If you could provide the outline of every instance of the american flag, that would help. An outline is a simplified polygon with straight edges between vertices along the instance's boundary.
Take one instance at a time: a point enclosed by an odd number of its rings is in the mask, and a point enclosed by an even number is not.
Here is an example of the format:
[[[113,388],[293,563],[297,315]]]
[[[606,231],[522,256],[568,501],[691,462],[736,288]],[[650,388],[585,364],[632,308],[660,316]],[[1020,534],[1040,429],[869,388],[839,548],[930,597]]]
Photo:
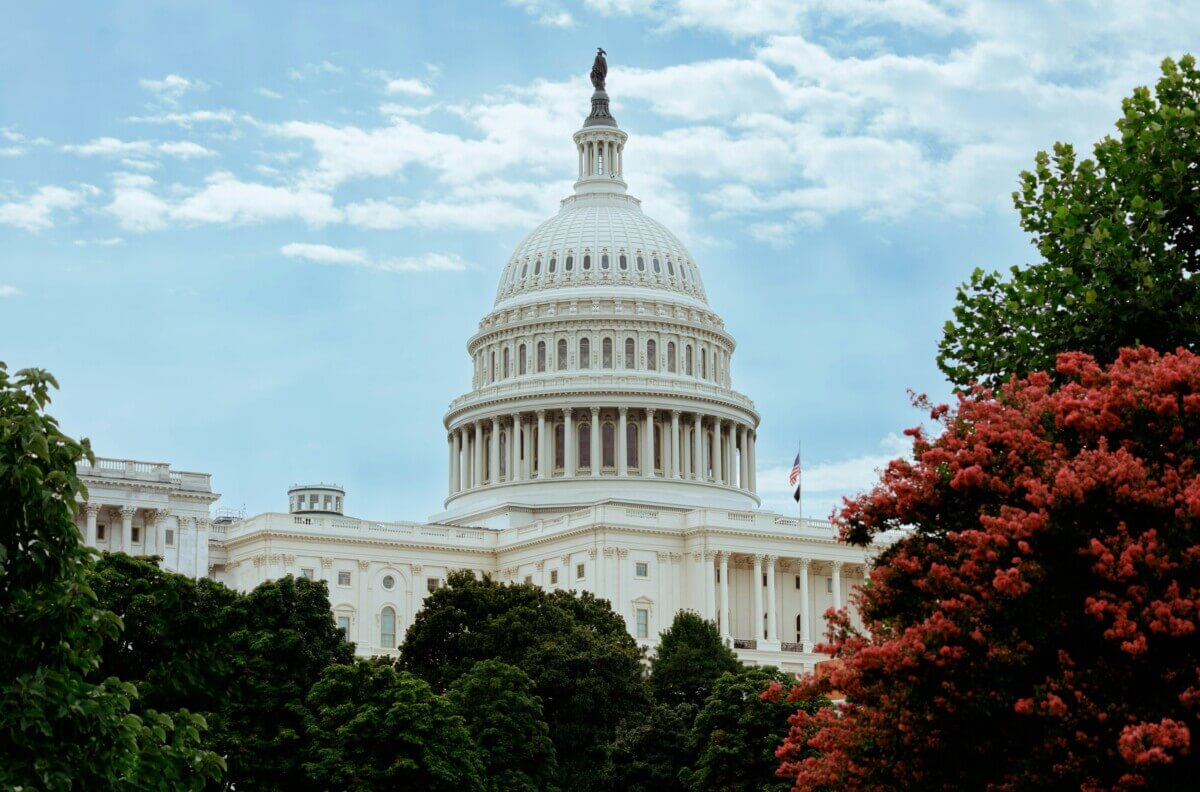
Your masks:
[[[796,487],[801,473],[800,457],[798,452],[789,475],[789,486]]]

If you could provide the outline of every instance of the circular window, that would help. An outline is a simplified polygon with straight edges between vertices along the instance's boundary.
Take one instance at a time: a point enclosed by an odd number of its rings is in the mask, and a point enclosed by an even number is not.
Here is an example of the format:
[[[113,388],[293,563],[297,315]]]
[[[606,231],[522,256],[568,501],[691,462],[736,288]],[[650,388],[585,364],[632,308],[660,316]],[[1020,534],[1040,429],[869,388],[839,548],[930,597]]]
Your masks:
[[[590,255],[586,255],[583,257],[582,268],[584,270],[590,270],[591,266],[591,260]]]
[[[573,256],[567,256],[564,267],[565,271],[572,271],[573,267]]]
[[[384,589],[390,590],[394,588],[395,582],[395,578],[391,575],[385,575],[382,579],[382,585]]]
[[[534,272],[535,277],[540,274],[541,264],[540,258],[535,263]]]
[[[628,270],[628,265],[627,258],[623,253],[619,258],[619,268],[622,270]]]
[[[556,272],[556,258],[552,257],[549,262],[548,272],[552,274]]]
[[[661,274],[661,266],[659,261],[656,257],[652,260],[653,270],[655,274]]]
[[[638,256],[636,262],[638,271],[645,271],[645,264],[643,256]]]
[[[601,258],[601,269],[607,270],[609,267],[609,258],[607,254],[603,254]]]

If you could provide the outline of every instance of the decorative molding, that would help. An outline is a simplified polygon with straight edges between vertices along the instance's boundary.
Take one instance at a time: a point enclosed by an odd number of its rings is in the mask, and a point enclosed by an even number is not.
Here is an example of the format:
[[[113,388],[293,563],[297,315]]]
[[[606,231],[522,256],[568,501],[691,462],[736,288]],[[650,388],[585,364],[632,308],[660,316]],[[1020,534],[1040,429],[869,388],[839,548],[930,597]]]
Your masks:
[[[538,560],[535,564],[536,569],[539,573],[543,572],[546,561],[543,558],[542,560]]]
[[[614,557],[616,553],[616,549],[612,547],[605,547],[603,550],[603,556],[606,558],[610,558]]]
[[[616,553],[617,551],[618,558],[622,559],[626,558],[629,554],[629,550],[626,548],[617,548]]]
[[[296,558],[295,554],[283,554],[282,559],[284,566],[291,566],[295,564]]]
[[[327,569],[332,568],[334,559],[330,557],[320,557],[320,563],[322,568]]]
[[[122,506],[119,510],[122,519],[131,518],[135,515],[138,510],[138,508],[134,506]]]
[[[410,564],[410,568],[411,572],[414,576],[422,574],[423,569],[423,565],[419,564]]]
[[[370,566],[370,562],[366,560],[360,559],[357,562],[358,568],[363,571],[368,570]]]
[[[570,566],[572,557],[571,554],[565,554],[561,556],[561,565],[565,568]]]
[[[589,548],[587,552],[590,560],[594,560],[596,557],[596,548]]]

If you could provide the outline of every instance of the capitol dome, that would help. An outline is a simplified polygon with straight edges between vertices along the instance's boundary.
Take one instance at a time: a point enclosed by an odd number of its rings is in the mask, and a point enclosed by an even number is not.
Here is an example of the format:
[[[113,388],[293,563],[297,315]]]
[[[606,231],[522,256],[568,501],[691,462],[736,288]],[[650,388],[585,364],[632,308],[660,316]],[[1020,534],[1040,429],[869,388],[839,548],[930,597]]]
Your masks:
[[[594,80],[591,112],[574,138],[577,167],[574,194],[562,200],[559,211],[528,234],[508,259],[500,278],[494,305],[467,344],[474,368],[472,390],[452,402],[444,420],[448,433],[448,516],[487,521],[511,505],[551,510],[569,510],[605,499],[740,509],[757,506],[754,451],[758,416],[751,400],[732,389],[730,362],[736,344],[719,317],[710,310],[697,263],[674,233],[642,212],[640,201],[626,192],[624,150],[628,137],[610,114],[602,77]]]

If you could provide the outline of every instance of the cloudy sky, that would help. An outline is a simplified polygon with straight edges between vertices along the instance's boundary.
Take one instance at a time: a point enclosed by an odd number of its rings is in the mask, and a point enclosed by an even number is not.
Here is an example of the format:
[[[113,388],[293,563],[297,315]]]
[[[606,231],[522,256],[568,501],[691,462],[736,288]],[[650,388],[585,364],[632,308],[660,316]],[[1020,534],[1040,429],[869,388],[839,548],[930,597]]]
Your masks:
[[[443,409],[470,385],[465,342],[493,301],[497,277],[511,249],[568,194],[575,165],[571,136],[588,110],[587,72],[596,46],[608,50],[614,114],[629,134],[626,178],[647,212],[676,231],[699,262],[711,302],[738,341],[733,378],[762,411],[758,469],[766,506],[792,511],[784,479],[799,440],[803,440],[807,515],[826,516],[841,495],[869,486],[876,469],[904,449],[901,430],[922,420],[905,392],[948,393],[933,358],[958,285],[974,267],[1000,268],[1033,260],[1009,199],[1019,171],[1058,139],[1089,147],[1112,128],[1123,96],[1155,79],[1160,61],[1200,42],[1200,4],[1192,2],[980,2],[976,0],[522,0],[500,3],[244,3],[10,4],[0,38],[0,361],[51,369],[63,386],[53,409],[69,432],[90,437],[98,454],[169,462],[178,469],[211,471],[225,507],[280,511],[289,483],[322,480],[346,484],[350,512],[379,519],[419,519],[440,510],[446,484]]]

